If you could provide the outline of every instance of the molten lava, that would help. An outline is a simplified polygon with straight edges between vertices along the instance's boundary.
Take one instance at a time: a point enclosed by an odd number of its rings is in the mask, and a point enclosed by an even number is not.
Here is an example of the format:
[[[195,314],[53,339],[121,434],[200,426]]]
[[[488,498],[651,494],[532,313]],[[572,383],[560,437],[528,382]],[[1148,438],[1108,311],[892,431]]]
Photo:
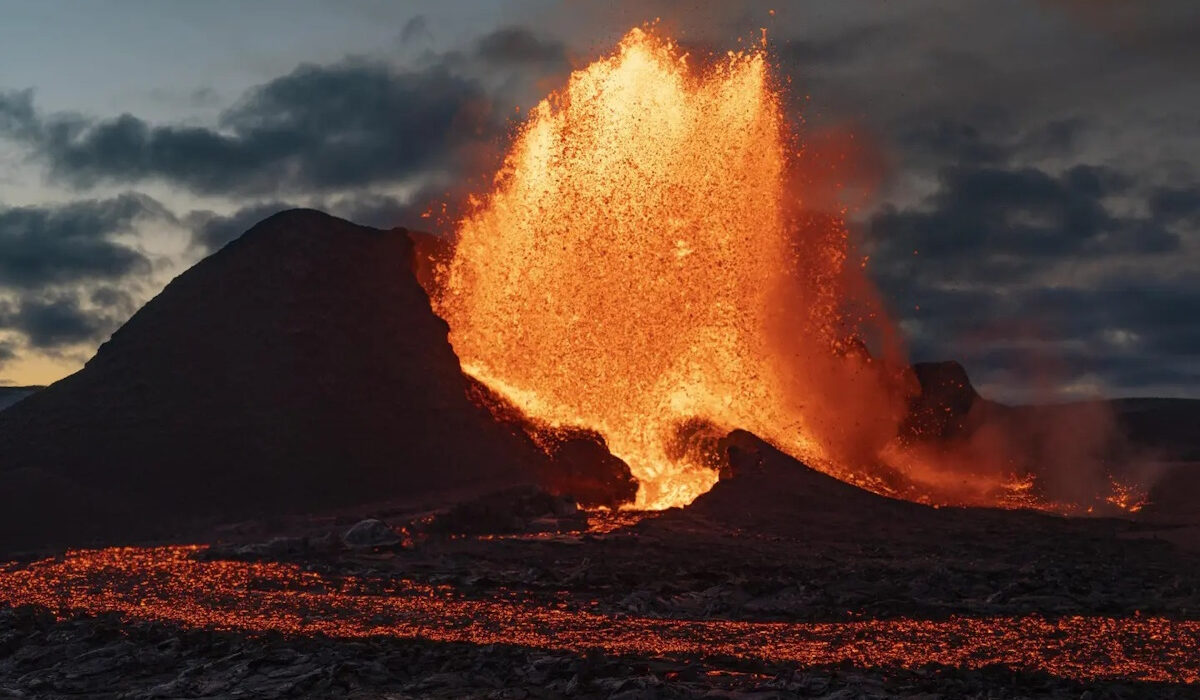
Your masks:
[[[462,223],[439,305],[465,369],[505,395],[531,417],[550,426],[581,425],[601,431],[613,453],[627,461],[640,483],[636,507],[661,508],[686,504],[715,484],[717,472],[681,443],[681,432],[707,425],[713,432],[745,427],[816,465],[844,464],[850,444],[870,452],[893,433],[896,410],[865,357],[853,354],[840,334],[846,242],[841,222],[832,218],[800,226],[789,184],[796,155],[763,52],[732,53],[702,72],[671,42],[636,28],[624,38],[615,54],[573,74],[566,88],[539,104],[519,134],[488,198]],[[828,393],[836,383],[844,394],[836,399]],[[878,419],[864,421],[864,403]],[[836,475],[863,482],[843,468]]]
[[[612,54],[572,74],[566,87],[540,103],[518,133],[491,190],[460,224],[453,260],[439,272],[435,305],[450,326],[450,339],[465,368],[545,428],[576,426],[598,431],[640,482],[634,508],[657,509],[688,504],[717,481],[714,441],[734,428],[746,429],[827,474],[878,493],[934,504],[983,505],[1067,510],[1035,493],[1030,477],[1008,459],[1004,443],[969,459],[934,446],[902,443],[897,432],[916,382],[862,267],[853,257],[835,194],[843,181],[819,146],[805,149],[789,128],[764,50],[755,47],[699,66],[676,45],[649,30],[633,29]]]
[[[729,620],[680,620],[599,613],[588,606],[559,603],[551,607],[520,595],[473,599],[468,592],[390,576],[336,576],[307,571],[295,564],[270,562],[200,561],[197,546],[74,550],[61,557],[21,564],[0,562],[0,604],[44,606],[64,618],[80,615],[119,614],[123,619],[175,624],[190,628],[233,630],[254,634],[324,635],[335,638],[392,637],[484,645],[499,644],[582,653],[704,659],[713,664],[784,663],[802,667],[854,666],[862,668],[980,668],[995,665],[1078,680],[1121,679],[1195,684],[1200,681],[1200,622],[1152,617],[950,617],[942,620],[900,619],[784,623]]]

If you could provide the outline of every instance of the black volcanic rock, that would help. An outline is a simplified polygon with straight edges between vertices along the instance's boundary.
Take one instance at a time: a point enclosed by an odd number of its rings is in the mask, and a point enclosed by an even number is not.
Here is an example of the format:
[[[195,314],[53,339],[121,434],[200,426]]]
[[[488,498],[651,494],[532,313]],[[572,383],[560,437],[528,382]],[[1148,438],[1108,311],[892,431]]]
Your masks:
[[[907,418],[901,428],[902,435],[923,439],[938,439],[958,436],[967,430],[967,417],[971,410],[981,398],[972,385],[964,367],[956,361],[945,361],[933,363],[916,363],[911,367],[919,385],[919,393],[911,399]]]
[[[543,438],[543,446],[550,459],[550,468],[540,480],[551,492],[572,496],[581,506],[615,508],[633,501],[637,495],[638,483],[627,464],[609,451],[604,437],[595,431],[580,429],[560,429]]]
[[[476,404],[487,407],[494,418],[514,433],[525,435],[541,449],[546,459],[536,477],[537,482],[552,494],[571,497],[582,507],[614,507],[633,502],[637,494],[638,482],[625,462],[611,453],[603,436],[596,431],[574,426],[549,427],[537,424],[526,416],[518,407],[474,378],[469,378],[470,385],[469,394]]]
[[[417,280],[430,296],[436,298],[441,292],[441,280],[438,269],[451,261],[454,251],[454,242],[449,237],[410,229],[407,233],[414,246],[413,263],[413,271]]]
[[[81,371],[27,398],[0,414],[0,546],[28,546],[167,535],[186,523],[261,516],[409,496],[462,485],[483,488],[524,481],[545,468],[545,457],[525,436],[499,423],[467,397],[468,383],[447,340],[448,327],[434,312],[412,272],[412,244],[402,229],[388,232],[362,227],[309,209],[277,213],[179,276],[113,335]]]
[[[723,463],[721,480],[682,511],[670,511],[659,520],[666,524],[675,519],[697,519],[748,532],[781,535],[801,535],[813,528],[860,528],[868,524],[877,534],[934,516],[934,509],[916,503],[880,496],[820,472],[784,453],[751,433],[737,429],[718,442],[718,449]]]

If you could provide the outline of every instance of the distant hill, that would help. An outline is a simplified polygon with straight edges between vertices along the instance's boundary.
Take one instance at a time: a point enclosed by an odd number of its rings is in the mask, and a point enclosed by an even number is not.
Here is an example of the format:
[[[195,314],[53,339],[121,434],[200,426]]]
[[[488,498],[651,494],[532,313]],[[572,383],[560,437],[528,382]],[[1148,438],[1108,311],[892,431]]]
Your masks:
[[[0,386],[0,410],[7,408],[44,387],[40,386]]]
[[[1189,399],[1139,398],[1115,399],[1111,403],[1120,422],[1130,439],[1138,444],[1154,447],[1170,458],[1181,461],[1200,461],[1200,400]]]
[[[946,449],[975,445],[959,453],[965,457],[994,457],[998,451],[1017,470],[1026,469],[1038,475],[1040,487],[1049,489],[1049,498],[1078,502],[1088,494],[1106,493],[1112,488],[1111,477],[1127,484],[1147,485],[1149,504],[1138,516],[1173,521],[1200,522],[1200,418],[1200,399],[1132,398],[1011,406],[988,400],[977,393],[962,366],[954,361],[913,365],[922,391],[913,401],[903,429],[909,439],[934,442]]]
[[[1200,461],[1200,399],[1126,398],[1029,405],[1006,405],[982,397],[973,386],[964,368],[957,361],[914,363],[913,369],[921,387],[921,394],[913,403],[905,429],[912,433],[932,437],[960,437],[979,429],[983,423],[1002,417],[1019,422],[1035,423],[1039,417],[1077,414],[1098,408],[1111,415],[1119,435],[1136,448],[1153,451],[1160,459],[1171,461]]]

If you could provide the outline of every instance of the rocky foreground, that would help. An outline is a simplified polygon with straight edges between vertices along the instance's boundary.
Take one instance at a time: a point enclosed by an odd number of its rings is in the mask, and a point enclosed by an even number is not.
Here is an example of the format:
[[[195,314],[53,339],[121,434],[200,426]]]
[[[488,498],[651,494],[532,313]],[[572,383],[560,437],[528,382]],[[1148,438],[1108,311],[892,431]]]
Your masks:
[[[1161,698],[1200,696],[1200,560],[1189,529],[1101,519],[1075,520],[1024,512],[926,508],[896,501],[857,502],[841,483],[811,472],[774,473],[773,456],[763,446],[761,470],[724,481],[690,508],[657,514],[589,513],[534,489],[516,489],[429,513],[382,507],[327,518],[244,524],[215,535],[224,545],[89,550],[3,566],[0,577],[0,692],[17,697],[459,697],[1002,698],[1014,697]],[[778,485],[768,496],[746,498],[762,478]]]
[[[569,653],[511,645],[483,645],[377,638],[350,640],[272,634],[258,636],[182,628],[158,623],[126,622],[112,615],[58,622],[44,610],[25,608],[0,613],[0,697],[179,698],[276,698],[309,697],[366,698],[683,698],[841,698],[1196,698],[1196,689],[1171,684],[1117,681],[1081,682],[994,666],[969,670],[932,666],[913,668],[863,668],[850,662],[822,669],[731,659],[675,659],[659,656],[611,656]]]

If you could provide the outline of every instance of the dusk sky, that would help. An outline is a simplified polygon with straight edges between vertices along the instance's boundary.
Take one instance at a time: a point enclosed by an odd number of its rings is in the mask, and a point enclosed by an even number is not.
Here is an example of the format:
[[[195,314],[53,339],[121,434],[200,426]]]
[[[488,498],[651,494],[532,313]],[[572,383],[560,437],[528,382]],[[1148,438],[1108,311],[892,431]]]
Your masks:
[[[848,200],[852,229],[915,360],[959,359],[984,394],[1011,401],[1102,395],[1200,396],[1200,2],[1017,1],[1009,2],[466,2],[0,2],[0,384],[44,384],[75,371],[113,331],[172,277],[270,213],[291,206],[313,206],[367,225],[423,227],[419,205],[474,176],[504,144],[514,117],[613,45],[629,28],[660,17],[661,30],[690,47],[724,51],[766,29],[795,114],[813,134],[854,132],[864,183]]]

